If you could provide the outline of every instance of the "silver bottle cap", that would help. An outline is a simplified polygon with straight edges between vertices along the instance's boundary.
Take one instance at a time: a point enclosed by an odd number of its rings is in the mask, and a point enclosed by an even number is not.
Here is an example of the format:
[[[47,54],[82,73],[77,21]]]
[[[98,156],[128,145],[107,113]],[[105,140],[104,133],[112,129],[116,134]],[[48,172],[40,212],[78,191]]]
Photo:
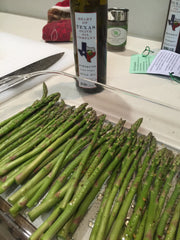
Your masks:
[[[123,8],[109,8],[108,11],[108,20],[111,21],[127,21],[128,19],[128,13],[129,9]]]

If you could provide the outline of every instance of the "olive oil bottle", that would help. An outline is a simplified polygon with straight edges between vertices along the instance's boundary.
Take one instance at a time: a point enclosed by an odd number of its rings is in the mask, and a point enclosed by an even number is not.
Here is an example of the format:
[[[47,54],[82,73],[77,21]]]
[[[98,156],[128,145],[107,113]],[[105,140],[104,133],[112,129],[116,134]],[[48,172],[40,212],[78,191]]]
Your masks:
[[[180,0],[170,0],[169,5],[168,13],[166,23],[165,32],[164,30],[164,35],[162,43],[162,49],[168,50],[171,51],[178,53],[180,53],[180,31]]]
[[[74,54],[76,73],[76,75],[80,77],[77,81],[77,86],[88,92],[97,92],[102,90],[102,87],[95,83],[98,82],[105,84],[106,82],[106,57],[107,51],[106,47],[107,37],[107,0],[70,0],[71,15],[72,23],[73,34]],[[94,82],[89,82],[80,78],[90,79]]]

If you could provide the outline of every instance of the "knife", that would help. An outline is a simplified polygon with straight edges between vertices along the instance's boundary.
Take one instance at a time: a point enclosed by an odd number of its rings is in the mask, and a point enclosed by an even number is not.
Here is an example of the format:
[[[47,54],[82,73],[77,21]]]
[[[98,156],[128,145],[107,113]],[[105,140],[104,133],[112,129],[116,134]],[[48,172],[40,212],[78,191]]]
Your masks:
[[[44,70],[48,68],[59,60],[61,59],[64,54],[64,52],[60,52],[62,53],[55,54],[42,59],[32,63],[24,67],[10,73],[2,77],[0,77],[0,85],[2,85],[7,82],[6,81],[2,81],[3,79],[5,80],[5,78],[11,76],[15,75],[19,75],[28,73],[38,71]]]

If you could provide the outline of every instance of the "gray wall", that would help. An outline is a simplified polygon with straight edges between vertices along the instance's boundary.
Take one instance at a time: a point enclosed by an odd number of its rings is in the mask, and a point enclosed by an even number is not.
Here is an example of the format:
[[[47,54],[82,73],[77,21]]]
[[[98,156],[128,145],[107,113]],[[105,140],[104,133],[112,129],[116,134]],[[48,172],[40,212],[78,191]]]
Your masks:
[[[109,0],[108,3],[109,7],[121,7],[129,9],[129,34],[135,36],[157,40],[161,41],[162,40],[166,19],[168,8],[169,0]],[[47,19],[47,10],[58,2],[58,0],[0,0],[0,11],[5,12],[23,15],[43,19]]]

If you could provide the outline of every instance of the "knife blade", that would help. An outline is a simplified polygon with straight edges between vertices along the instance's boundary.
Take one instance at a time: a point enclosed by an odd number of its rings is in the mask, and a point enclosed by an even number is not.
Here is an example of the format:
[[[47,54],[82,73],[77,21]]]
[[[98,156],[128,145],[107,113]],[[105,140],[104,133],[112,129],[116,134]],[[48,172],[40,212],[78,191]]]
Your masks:
[[[32,72],[44,70],[48,68],[61,59],[64,54],[64,52],[60,52],[62,53],[55,54],[42,59],[32,63],[26,66],[12,72],[4,76],[0,77],[0,83],[1,85],[1,80],[5,78],[10,76],[24,74]]]

